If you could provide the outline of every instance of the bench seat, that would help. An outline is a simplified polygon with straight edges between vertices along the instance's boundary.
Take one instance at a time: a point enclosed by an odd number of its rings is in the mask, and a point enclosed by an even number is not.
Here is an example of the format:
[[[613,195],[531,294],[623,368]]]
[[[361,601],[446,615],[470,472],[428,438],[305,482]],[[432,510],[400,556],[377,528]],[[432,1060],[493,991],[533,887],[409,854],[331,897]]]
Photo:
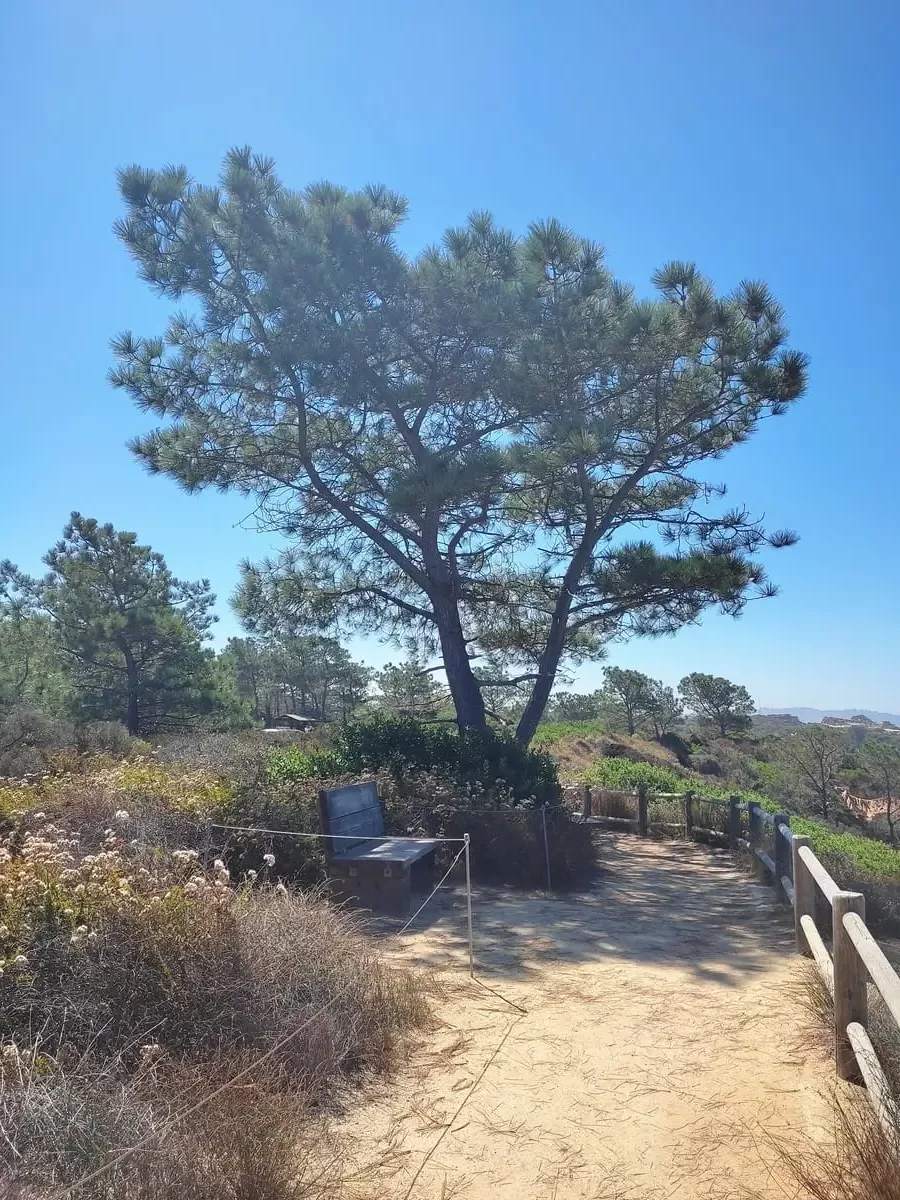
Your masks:
[[[347,853],[334,855],[332,860],[341,863],[355,863],[365,861],[375,861],[403,863],[412,863],[434,852],[437,844],[434,840],[425,838],[412,840],[396,838],[386,838],[382,843],[371,843],[368,847],[355,846]]]
[[[319,814],[332,890],[344,898],[374,908],[402,915],[407,912],[413,893],[430,893],[433,885],[435,852],[439,843],[435,839],[391,837],[386,833],[382,808],[374,781],[321,790],[319,794]]]

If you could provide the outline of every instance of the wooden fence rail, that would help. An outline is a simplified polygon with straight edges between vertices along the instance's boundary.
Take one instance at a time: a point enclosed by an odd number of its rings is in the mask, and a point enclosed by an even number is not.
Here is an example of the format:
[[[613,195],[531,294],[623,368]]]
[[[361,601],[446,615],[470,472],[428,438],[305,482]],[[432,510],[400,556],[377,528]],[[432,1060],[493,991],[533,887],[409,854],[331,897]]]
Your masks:
[[[753,804],[748,805],[748,849],[793,909],[797,950],[811,956],[833,1000],[836,1068],[841,1078],[864,1084],[875,1115],[894,1150],[900,1150],[900,1111],[868,1033],[868,984],[875,985],[895,1023],[900,1027],[900,978],[865,924],[865,901],[861,893],[841,889],[814,853],[807,837],[792,832],[787,814],[767,814]],[[831,909],[830,952],[816,921],[816,894],[820,892]],[[763,829],[772,836],[772,855],[766,850]]]
[[[670,834],[682,829],[689,840],[699,834],[710,840],[718,839],[731,846],[739,846],[742,840],[742,812],[747,809],[736,796],[726,799],[687,792],[667,793],[653,791],[642,785],[636,792],[582,785],[577,790],[569,787],[564,789],[570,806],[581,813],[582,817],[612,828],[630,829],[645,837],[655,830]],[[651,803],[668,802],[681,819],[669,821],[653,820],[650,809]],[[722,829],[712,828],[703,822],[710,809],[721,809],[723,818]]]
[[[643,785],[636,794],[598,789],[599,798],[614,796],[620,804],[630,795],[635,805],[635,817],[593,817],[603,823],[631,827],[645,837],[654,827],[672,830],[673,825],[649,820],[651,800],[675,802],[683,811],[682,827],[688,839],[700,834],[722,838],[730,847],[746,849],[761,876],[771,882],[793,908],[797,951],[811,956],[833,1000],[836,1069],[841,1078],[865,1085],[870,1103],[888,1140],[900,1157],[900,1104],[892,1092],[868,1032],[868,984],[873,984],[900,1030],[900,977],[865,924],[865,901],[861,893],[841,889],[814,853],[807,837],[793,833],[787,813],[768,813],[754,802],[698,796],[692,793],[652,793]],[[725,832],[697,825],[696,818],[705,806],[727,808]],[[817,924],[817,893],[821,894],[831,910],[831,928],[823,935]],[[582,790],[582,811],[585,819],[592,817],[594,805],[592,789],[586,785]]]

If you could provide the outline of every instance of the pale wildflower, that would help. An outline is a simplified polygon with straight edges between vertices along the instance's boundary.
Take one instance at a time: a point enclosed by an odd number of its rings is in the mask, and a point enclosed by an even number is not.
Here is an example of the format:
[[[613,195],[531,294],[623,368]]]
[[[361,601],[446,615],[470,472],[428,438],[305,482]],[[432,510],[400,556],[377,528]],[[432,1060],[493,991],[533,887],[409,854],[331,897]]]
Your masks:
[[[257,870],[249,869],[246,874],[248,881],[252,883],[257,879],[258,875]]]
[[[128,811],[124,809],[120,809],[115,812],[113,818],[115,821],[126,822],[130,820],[130,815]]]
[[[36,821],[46,821],[46,813],[42,811],[38,811],[33,814],[33,819]]]
[[[273,853],[270,852],[263,855],[263,861],[266,867],[272,868],[275,864],[275,857]]]
[[[17,1072],[21,1070],[21,1065],[22,1055],[15,1043],[7,1043],[0,1046],[0,1075],[10,1071]]]
[[[17,954],[12,960],[11,965],[17,968],[23,968],[28,966],[28,958],[23,954]]]

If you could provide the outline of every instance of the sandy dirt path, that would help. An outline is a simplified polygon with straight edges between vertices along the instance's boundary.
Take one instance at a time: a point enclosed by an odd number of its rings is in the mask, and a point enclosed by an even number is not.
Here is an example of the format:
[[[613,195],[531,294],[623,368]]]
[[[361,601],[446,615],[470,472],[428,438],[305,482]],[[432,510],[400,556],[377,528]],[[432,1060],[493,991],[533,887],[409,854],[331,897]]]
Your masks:
[[[348,1196],[425,1200],[685,1200],[794,1195],[770,1143],[770,1134],[798,1144],[831,1139],[828,1093],[834,1072],[795,993],[804,973],[786,913],[775,907],[769,890],[749,880],[725,853],[693,845],[606,834],[602,844],[603,872],[590,893],[559,899],[497,890],[477,892],[475,909],[477,974],[494,993],[466,979],[464,897],[450,897],[425,931],[407,934],[398,955],[410,965],[435,970],[444,990],[438,1004],[439,1027],[416,1049],[400,1079],[371,1091],[339,1130],[347,1152]]]

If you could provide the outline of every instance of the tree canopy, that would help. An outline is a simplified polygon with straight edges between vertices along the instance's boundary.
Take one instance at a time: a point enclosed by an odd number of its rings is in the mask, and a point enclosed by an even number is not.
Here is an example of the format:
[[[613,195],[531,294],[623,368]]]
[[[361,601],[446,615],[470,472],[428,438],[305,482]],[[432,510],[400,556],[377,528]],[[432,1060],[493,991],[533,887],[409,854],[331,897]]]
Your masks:
[[[629,735],[634,735],[637,721],[651,710],[653,699],[654,680],[639,671],[612,666],[604,668],[605,692],[614,705],[623,714]]]
[[[116,228],[146,281],[166,298],[185,302],[161,336],[116,338],[113,380],[161,423],[132,444],[141,461],[191,490],[214,486],[250,496],[260,525],[289,539],[288,552],[247,572],[245,585],[270,594],[313,629],[326,625],[417,639],[424,652],[439,651],[460,726],[480,727],[486,720],[479,663],[488,654],[529,690],[516,732],[527,743],[538,724],[561,665],[600,655],[611,638],[673,632],[712,604],[737,615],[751,596],[773,594],[756,552],[792,543],[794,534],[768,531],[744,507],[723,505],[703,466],[750,436],[764,419],[784,413],[805,388],[806,359],[788,347],[782,310],[763,283],[746,281],[723,295],[691,263],[671,262],[654,274],[655,298],[643,301],[608,271],[601,248],[552,220],[536,222],[517,238],[480,212],[411,259],[395,240],[408,208],[404,198],[378,185],[355,192],[324,182],[295,192],[281,184],[272,162],[241,148],[227,155],[218,187],[195,183],[184,168],[127,168],[119,176],[127,214]]]
[[[51,622],[37,610],[30,579],[6,559],[0,562],[0,715],[16,708],[34,708],[53,716],[64,710],[68,695],[68,685],[62,660],[54,640]]]
[[[877,740],[867,739],[862,746],[860,757],[863,765],[875,782],[885,803],[885,817],[891,842],[896,843],[897,801],[900,796],[900,749],[894,744],[888,744]]]
[[[321,720],[347,720],[365,701],[372,672],[362,664],[354,661],[348,651],[334,638],[312,634],[288,634],[283,632],[263,638],[231,638],[218,658],[232,673],[238,695],[249,707],[254,718],[269,723],[275,715],[289,711]]]
[[[389,713],[398,716],[434,717],[446,697],[445,691],[436,681],[433,674],[424,671],[422,664],[413,657],[399,664],[388,663],[375,677],[378,689],[377,703]]]
[[[831,805],[835,797],[839,772],[848,748],[847,740],[833,728],[823,724],[805,724],[799,731],[779,740],[778,753],[781,765],[803,796],[827,819]]]
[[[723,678],[695,671],[681,680],[678,690],[688,710],[715,723],[723,737],[732,729],[747,728],[755,708],[755,704],[746,688]]]
[[[209,658],[200,645],[213,619],[210,611],[214,600],[206,580],[194,583],[180,581],[170,573],[162,556],[137,542],[136,535],[73,513],[60,541],[46,554],[45,561],[50,570],[43,580],[28,584],[38,610],[50,617],[54,636],[68,663],[80,716],[121,720],[133,735],[168,727],[185,715],[211,707],[213,687]]]

